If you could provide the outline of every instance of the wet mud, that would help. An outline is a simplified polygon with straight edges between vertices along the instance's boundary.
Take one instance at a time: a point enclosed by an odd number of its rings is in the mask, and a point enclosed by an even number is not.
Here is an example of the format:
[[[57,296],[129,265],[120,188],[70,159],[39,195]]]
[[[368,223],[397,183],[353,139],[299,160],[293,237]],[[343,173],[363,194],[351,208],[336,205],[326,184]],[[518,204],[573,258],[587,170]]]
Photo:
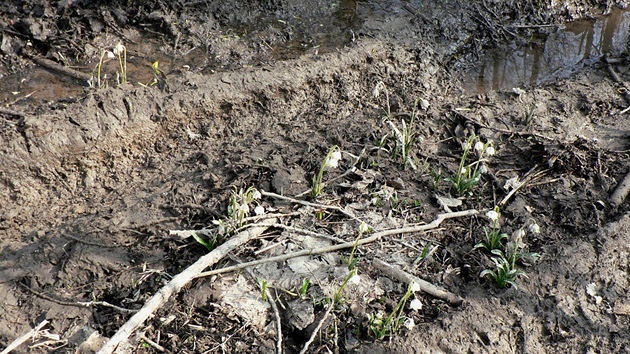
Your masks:
[[[347,279],[350,249],[308,256],[194,280],[173,296],[118,349],[122,353],[257,353],[276,352],[279,320],[284,353],[300,352],[321,321],[323,329],[307,349],[312,353],[511,352],[541,353],[628,352],[630,307],[627,299],[630,234],[628,200],[615,207],[609,198],[630,167],[626,102],[628,13],[621,2],[566,1],[549,5],[536,2],[370,1],[279,1],[71,2],[7,1],[0,5],[1,46],[0,173],[0,347],[5,347],[46,319],[45,329],[16,349],[15,353],[95,353],[145,302],[209,250],[191,238],[174,237],[172,230],[207,230],[221,244],[217,221],[230,219],[234,193],[251,187],[315,204],[305,205],[264,195],[257,203],[269,214],[278,214],[277,224],[212,267],[217,268],[358,239],[360,220],[371,226],[369,233],[430,223],[446,211],[479,210],[479,215],[448,219],[437,228],[422,232],[394,234],[357,248],[355,268],[362,281],[348,284],[334,310],[326,314],[331,300]],[[517,264],[529,276],[516,279],[518,287],[498,288],[480,272],[494,266],[491,258],[476,247],[490,227],[485,212],[500,206],[500,228],[511,237],[535,221],[541,233],[528,232],[521,242],[541,257]],[[412,295],[423,305],[417,310],[404,306],[403,315],[415,323],[377,340],[370,317],[392,312],[408,287],[372,265],[381,260],[465,299],[460,307],[422,291]],[[458,174],[465,139],[473,134],[497,151],[483,161],[485,171],[472,193],[458,197],[448,179]],[[311,197],[311,184],[331,146],[338,146],[343,157],[336,169],[325,169],[323,195]],[[414,138],[403,161],[396,131],[411,126]],[[121,83],[122,70],[114,49],[119,42],[126,47],[127,82]],[[269,284],[279,315],[261,295],[262,279]],[[41,58],[65,68],[44,67]],[[300,295],[305,278],[311,285]]]

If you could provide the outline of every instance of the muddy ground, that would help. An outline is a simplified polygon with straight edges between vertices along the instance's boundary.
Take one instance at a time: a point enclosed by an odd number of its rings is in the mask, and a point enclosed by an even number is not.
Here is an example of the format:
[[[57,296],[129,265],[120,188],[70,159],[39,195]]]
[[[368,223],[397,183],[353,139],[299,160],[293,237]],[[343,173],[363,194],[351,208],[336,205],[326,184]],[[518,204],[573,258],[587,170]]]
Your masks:
[[[257,203],[286,227],[273,226],[212,267],[216,268],[357,239],[361,220],[372,228],[364,237],[379,231],[429,223],[446,210],[435,197],[458,197],[447,179],[457,175],[465,138],[473,136],[497,150],[483,161],[486,171],[471,194],[462,195],[452,211],[477,210],[480,214],[453,218],[426,232],[397,233],[358,247],[354,255],[360,282],[341,286],[348,275],[349,250],[307,256],[193,280],[136,330],[119,352],[144,353],[263,353],[276,351],[278,317],[261,295],[260,282],[266,281],[278,310],[285,353],[300,352],[320,322],[324,323],[307,352],[322,353],[505,353],[630,352],[630,303],[628,299],[630,247],[629,202],[614,206],[609,197],[629,169],[629,127],[622,84],[614,82],[596,50],[585,57],[578,69],[542,80],[525,80],[517,86],[471,89],[471,75],[490,47],[505,51],[554,34],[564,22],[613,13],[622,3],[603,2],[403,1],[116,1],[108,2],[11,0],[0,4],[2,101],[0,116],[0,294],[0,347],[5,347],[46,319],[44,330],[12,352],[90,353],[98,350],[132,315],[122,309],[136,310],[173,278],[209,251],[191,238],[172,236],[170,230],[205,230],[220,243],[233,234],[218,235],[216,221],[228,219],[230,201],[235,189],[254,188],[320,204],[317,208],[264,195]],[[541,256],[516,265],[529,276],[516,279],[517,287],[500,288],[479,273],[494,266],[488,254],[475,247],[491,226],[484,214],[500,205],[500,229],[510,235],[524,228],[524,248]],[[378,340],[370,329],[370,315],[390,314],[405,294],[407,285],[373,267],[379,259],[464,298],[460,306],[420,291],[411,297],[421,301],[421,309],[403,308],[402,315],[416,323]],[[323,194],[315,198],[307,192],[329,149],[336,144],[343,155],[338,167],[325,170]],[[41,57],[90,77],[103,53],[101,88],[42,65]],[[127,46],[128,83],[117,83],[118,62],[106,55],[119,42]],[[404,122],[415,134],[407,162],[401,158],[394,127],[401,130]],[[623,81],[628,79],[628,64],[624,60],[612,66]],[[514,176],[524,183],[515,192],[505,185]],[[343,286],[340,300],[327,316],[331,298]],[[613,58],[628,54],[618,47],[604,51]],[[299,295],[304,279],[310,280],[310,287]],[[534,221],[541,233],[530,232]]]

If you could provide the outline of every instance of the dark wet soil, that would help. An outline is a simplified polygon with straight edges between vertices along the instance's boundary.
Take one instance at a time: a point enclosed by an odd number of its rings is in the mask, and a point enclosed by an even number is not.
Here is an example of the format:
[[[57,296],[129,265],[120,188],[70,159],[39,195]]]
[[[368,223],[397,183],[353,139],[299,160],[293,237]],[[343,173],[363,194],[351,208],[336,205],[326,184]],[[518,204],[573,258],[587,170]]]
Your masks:
[[[307,351],[320,353],[503,352],[546,353],[589,352],[626,352],[630,350],[628,283],[630,230],[627,201],[615,207],[609,197],[630,168],[625,92],[628,21],[621,2],[567,1],[559,3],[483,1],[248,1],[98,2],[4,1],[0,6],[1,45],[0,174],[0,347],[5,347],[46,319],[49,323],[34,337],[12,352],[95,353],[132,315],[126,310],[138,310],[169,281],[209,251],[191,238],[175,237],[171,231],[209,229],[219,245],[232,234],[217,234],[217,220],[230,221],[230,200],[238,190],[251,187],[319,204],[313,207],[265,195],[257,203],[280,222],[212,267],[216,268],[357,239],[361,219],[376,231],[427,224],[446,211],[437,198],[459,198],[452,211],[477,210],[480,215],[449,219],[427,232],[397,233],[356,249],[359,284],[349,284]],[[348,250],[301,257],[191,281],[136,330],[119,353],[257,353],[276,352],[278,318],[282,324],[283,351],[290,353],[302,351],[348,274]],[[474,246],[483,240],[490,225],[484,214],[499,205],[500,229],[511,236],[525,229],[524,245],[541,257],[517,263],[528,276],[516,279],[517,287],[499,289],[479,273],[494,266],[489,256]],[[370,329],[370,316],[391,313],[406,292],[406,285],[373,267],[377,258],[464,298],[461,307],[420,291],[412,296],[423,303],[421,310],[402,309],[416,325],[378,339]],[[447,179],[457,175],[465,138],[473,135],[492,144],[497,154],[485,157],[485,171],[472,193],[458,196]],[[326,154],[335,144],[343,154],[338,167],[324,171],[324,193],[314,199],[308,192]],[[414,129],[407,162],[403,160],[395,129]],[[119,42],[126,47],[128,80],[122,84],[120,64],[112,50]],[[261,296],[261,281],[268,282],[280,317]],[[600,60],[603,53],[616,60],[609,68]],[[305,278],[312,284],[300,297],[299,293]],[[523,182],[514,193],[506,183]],[[541,233],[526,228],[535,221]],[[101,75],[94,74],[102,55]],[[558,57],[575,59],[556,63]]]

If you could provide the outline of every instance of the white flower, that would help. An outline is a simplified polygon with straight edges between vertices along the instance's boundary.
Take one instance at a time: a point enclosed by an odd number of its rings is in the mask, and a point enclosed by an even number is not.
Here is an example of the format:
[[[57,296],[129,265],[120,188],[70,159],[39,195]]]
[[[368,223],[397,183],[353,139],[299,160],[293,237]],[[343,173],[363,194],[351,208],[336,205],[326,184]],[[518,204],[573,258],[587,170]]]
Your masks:
[[[263,215],[265,212],[265,208],[260,205],[259,205],[255,207],[254,212],[257,215]]]
[[[481,141],[477,141],[474,146],[474,148],[475,150],[480,152],[483,151],[484,147],[484,145]]]
[[[485,174],[488,172],[488,168],[487,167],[483,162],[480,167],[480,170],[478,170],[482,173],[480,174]]]
[[[111,51],[106,51],[106,56],[107,54],[108,59],[115,59],[115,54]]]
[[[252,194],[252,199],[257,200],[261,199],[262,195],[261,194],[258,190],[255,190]]]
[[[491,156],[495,155],[495,150],[493,146],[488,146],[485,151],[485,154],[489,156]]]
[[[244,203],[245,204],[240,205],[238,209],[241,213],[245,214],[249,214],[250,210],[248,204]]]
[[[122,55],[125,49],[125,47],[120,42],[114,47],[113,52],[114,54],[118,55]]]
[[[525,93],[526,93],[526,91],[518,87],[514,87],[516,88],[512,88],[512,92],[519,96]]]
[[[465,175],[467,170],[466,167],[462,167],[460,171],[460,175]]]
[[[411,290],[411,291],[415,293],[416,292],[420,291],[421,290],[419,284],[415,283],[417,282],[412,282],[411,286],[410,284]]]
[[[534,222],[528,226],[528,230],[532,233],[534,234],[538,234],[540,233],[540,229],[539,225],[535,222]]]
[[[409,308],[416,311],[421,310],[423,306],[421,301],[417,299],[413,299],[409,304]]]
[[[494,222],[497,222],[499,217],[499,213],[494,210],[491,210],[486,213],[486,215],[487,217]]]
[[[338,164],[342,157],[340,151],[336,150],[326,157],[325,164],[326,167],[334,168],[338,168]]]
[[[415,323],[413,319],[411,318],[407,318],[403,323],[406,328],[411,331],[415,326]]]
[[[365,233],[369,231],[369,226],[364,222],[362,222],[360,226],[359,230],[361,234]]]
[[[359,275],[358,274],[354,274],[348,281],[348,283],[353,284],[359,284],[361,280]]]

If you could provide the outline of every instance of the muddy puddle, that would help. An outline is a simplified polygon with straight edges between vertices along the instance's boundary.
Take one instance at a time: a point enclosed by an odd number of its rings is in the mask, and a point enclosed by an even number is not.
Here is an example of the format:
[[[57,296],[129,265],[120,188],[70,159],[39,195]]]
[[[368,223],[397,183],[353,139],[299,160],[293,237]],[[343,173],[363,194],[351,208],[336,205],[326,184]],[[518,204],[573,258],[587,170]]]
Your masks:
[[[493,90],[497,91],[538,86],[559,79],[567,78],[585,66],[590,66],[598,63],[603,55],[618,56],[627,52],[630,23],[630,11],[616,8],[609,15],[600,17],[594,20],[583,20],[541,28],[541,32],[549,30],[549,34],[531,38],[526,45],[509,44],[483,53],[481,58],[474,60],[470,67],[466,72],[466,89],[471,93],[483,93]]]
[[[464,67],[464,89],[469,93],[482,93],[492,90],[510,90],[516,87],[526,88],[547,83],[555,79],[566,78],[584,67],[597,63],[603,55],[617,56],[627,51],[628,33],[630,29],[630,10],[614,9],[609,16],[602,16],[594,20],[584,20],[538,27],[538,32],[546,34],[531,37],[525,45],[510,43],[483,53],[480,58],[473,53],[461,55],[459,66]],[[344,46],[355,40],[363,21],[377,19],[386,14],[408,15],[424,8],[420,2],[394,2],[385,8],[369,2],[364,4],[351,0],[347,0],[331,5],[333,17],[311,19],[298,16],[258,16],[255,21],[234,23],[224,30],[220,40],[224,42],[241,41],[246,38],[258,43],[267,52],[265,56],[250,58],[248,65],[258,65],[266,61],[293,59],[306,53],[323,54]],[[188,70],[205,74],[222,71],[221,58],[208,47],[196,47],[180,52],[166,50],[160,40],[143,35],[132,43],[125,43],[128,50],[127,72],[128,82],[134,85],[152,85],[156,79],[152,64],[157,62],[161,71],[167,74]],[[38,103],[79,96],[88,87],[88,83],[63,76],[34,64],[28,72],[6,73],[0,85],[0,102],[7,107],[15,104]],[[117,60],[106,57],[101,69],[103,86],[116,86],[119,69]],[[90,61],[79,62],[74,69],[89,74],[96,71],[100,49],[95,49]],[[269,33],[274,33],[286,37],[274,44]]]

